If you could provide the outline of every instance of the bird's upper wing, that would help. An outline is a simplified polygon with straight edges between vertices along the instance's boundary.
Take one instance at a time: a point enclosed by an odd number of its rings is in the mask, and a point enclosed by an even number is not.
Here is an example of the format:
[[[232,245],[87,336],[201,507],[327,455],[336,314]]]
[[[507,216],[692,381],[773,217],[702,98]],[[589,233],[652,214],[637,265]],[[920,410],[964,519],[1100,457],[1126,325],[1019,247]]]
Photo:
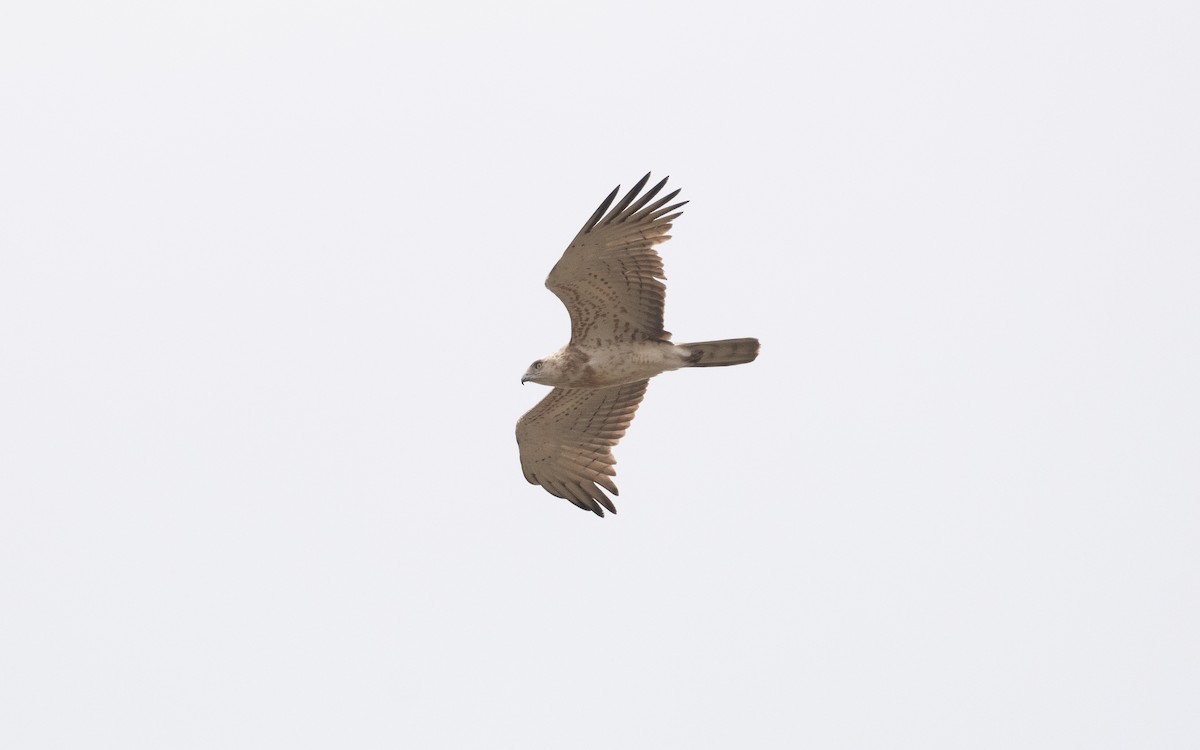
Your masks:
[[[662,329],[665,294],[663,263],[653,246],[668,239],[672,220],[681,215],[677,211],[686,201],[667,206],[680,191],[676,190],[656,201],[652,201],[666,183],[665,178],[639,199],[638,195],[649,179],[648,173],[609,211],[620,187],[614,189],[584,225],[547,277],[546,286],[563,301],[570,315],[572,326],[571,344],[583,346],[602,346],[619,342],[669,339],[670,334]]]
[[[516,434],[524,476],[530,483],[539,484],[551,494],[568,500],[577,506],[603,516],[602,506],[615,514],[616,508],[600,487],[615,495],[619,494],[613,481],[615,460],[610,452],[626,431],[647,388],[648,379],[603,389],[578,389],[556,388],[517,422]]]

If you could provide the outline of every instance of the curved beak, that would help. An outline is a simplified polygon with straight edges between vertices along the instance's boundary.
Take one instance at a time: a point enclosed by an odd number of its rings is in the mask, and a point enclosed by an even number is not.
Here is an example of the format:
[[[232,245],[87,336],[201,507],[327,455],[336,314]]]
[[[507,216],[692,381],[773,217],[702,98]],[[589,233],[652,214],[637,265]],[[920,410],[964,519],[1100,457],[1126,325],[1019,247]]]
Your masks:
[[[523,385],[529,379],[527,375],[523,375],[521,379],[521,384]]]

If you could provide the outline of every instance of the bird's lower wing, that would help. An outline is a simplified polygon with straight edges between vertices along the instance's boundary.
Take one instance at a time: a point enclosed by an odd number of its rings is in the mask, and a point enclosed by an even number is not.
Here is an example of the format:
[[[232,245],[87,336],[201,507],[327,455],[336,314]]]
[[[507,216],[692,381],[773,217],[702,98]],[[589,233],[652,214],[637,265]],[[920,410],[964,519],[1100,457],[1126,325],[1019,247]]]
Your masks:
[[[531,483],[540,485],[551,494],[568,500],[577,506],[603,516],[603,507],[614,513],[616,508],[601,487],[615,495],[619,494],[613,479],[615,472],[611,450],[625,433],[646,391],[648,379],[604,389],[580,389],[556,388],[517,422],[516,434],[524,476]]]

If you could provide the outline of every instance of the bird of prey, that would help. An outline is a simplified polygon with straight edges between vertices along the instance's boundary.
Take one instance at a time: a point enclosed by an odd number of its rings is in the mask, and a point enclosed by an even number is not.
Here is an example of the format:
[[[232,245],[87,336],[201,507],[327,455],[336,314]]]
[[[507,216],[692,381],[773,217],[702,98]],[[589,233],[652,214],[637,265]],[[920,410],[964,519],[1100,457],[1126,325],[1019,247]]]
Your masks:
[[[603,517],[605,509],[615,513],[615,505],[600,487],[617,496],[612,448],[625,433],[653,375],[681,368],[737,365],[753,361],[759,353],[759,341],[753,337],[673,345],[663,326],[665,292],[663,263],[654,246],[671,238],[667,234],[685,202],[671,203],[679,189],[655,200],[668,180],[664,179],[638,198],[649,179],[649,173],[613,206],[620,187],[613,190],[585,223],[546,279],[546,286],[565,304],[571,320],[570,342],[555,353],[533,362],[520,380],[553,386],[552,392],[517,421],[516,434],[525,479],[541,486],[548,492]]]

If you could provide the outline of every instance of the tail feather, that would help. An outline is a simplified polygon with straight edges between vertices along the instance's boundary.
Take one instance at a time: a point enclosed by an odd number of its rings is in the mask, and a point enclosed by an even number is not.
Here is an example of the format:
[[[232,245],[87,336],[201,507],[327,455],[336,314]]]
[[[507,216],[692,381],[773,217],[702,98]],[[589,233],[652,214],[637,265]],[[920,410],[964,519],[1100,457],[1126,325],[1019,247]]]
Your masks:
[[[752,362],[758,356],[760,345],[756,338],[741,338],[714,341],[677,344],[677,348],[688,350],[685,355],[686,367],[730,366]]]

